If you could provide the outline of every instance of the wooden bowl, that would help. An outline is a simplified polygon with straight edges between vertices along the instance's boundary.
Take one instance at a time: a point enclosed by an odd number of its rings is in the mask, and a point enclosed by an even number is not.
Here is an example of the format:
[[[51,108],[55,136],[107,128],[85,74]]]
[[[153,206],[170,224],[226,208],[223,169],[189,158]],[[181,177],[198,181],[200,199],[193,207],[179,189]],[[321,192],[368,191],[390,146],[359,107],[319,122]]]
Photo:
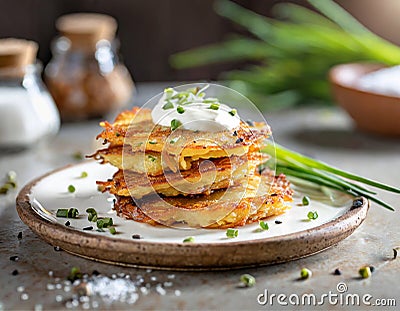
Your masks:
[[[329,78],[334,96],[337,102],[342,108],[346,110],[353,119],[360,130],[373,133],[390,136],[400,136],[400,97],[388,96],[359,89],[356,86],[357,80],[366,74],[385,67],[385,65],[369,63],[350,63],[348,64],[338,65],[332,68],[329,73]]]

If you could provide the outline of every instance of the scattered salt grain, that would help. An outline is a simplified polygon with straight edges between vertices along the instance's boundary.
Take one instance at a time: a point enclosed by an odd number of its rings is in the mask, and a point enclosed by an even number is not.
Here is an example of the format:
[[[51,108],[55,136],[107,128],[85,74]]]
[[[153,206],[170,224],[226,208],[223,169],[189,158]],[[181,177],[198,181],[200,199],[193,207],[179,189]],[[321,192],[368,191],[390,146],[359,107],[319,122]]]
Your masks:
[[[166,294],[166,290],[160,285],[162,284],[157,284],[156,288],[156,292],[161,295],[162,295],[162,296]]]
[[[50,291],[55,289],[55,285],[53,284],[47,284],[46,287],[46,289]]]
[[[64,298],[60,295],[56,295],[55,297],[55,301],[57,302],[61,302],[63,299]]]
[[[175,292],[175,296],[181,296],[181,291],[179,290],[175,290],[174,294]]]
[[[24,286],[18,286],[17,288],[17,292],[21,293],[24,292],[25,289]]]
[[[175,279],[175,275],[173,274],[171,274],[166,277],[169,279]]]
[[[43,305],[41,304],[35,304],[34,309],[34,311],[43,311]]]
[[[54,272],[50,270],[48,273],[48,274],[51,278],[52,276],[53,278]]]
[[[165,282],[163,283],[164,287],[170,287],[174,284],[171,282]]]
[[[152,281],[156,281],[157,279],[157,277],[153,276],[151,276],[150,279]]]
[[[21,300],[28,300],[29,299],[29,295],[26,293],[22,293],[21,298]]]

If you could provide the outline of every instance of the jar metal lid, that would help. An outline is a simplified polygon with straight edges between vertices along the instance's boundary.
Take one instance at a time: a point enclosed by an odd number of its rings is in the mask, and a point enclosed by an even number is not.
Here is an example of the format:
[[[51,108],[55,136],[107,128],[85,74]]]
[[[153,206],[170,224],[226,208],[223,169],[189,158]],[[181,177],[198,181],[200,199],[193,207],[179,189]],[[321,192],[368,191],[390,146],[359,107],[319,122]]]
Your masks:
[[[38,44],[36,42],[22,39],[10,38],[0,39],[0,69],[9,68],[22,68],[28,65],[35,63],[38,48]]]

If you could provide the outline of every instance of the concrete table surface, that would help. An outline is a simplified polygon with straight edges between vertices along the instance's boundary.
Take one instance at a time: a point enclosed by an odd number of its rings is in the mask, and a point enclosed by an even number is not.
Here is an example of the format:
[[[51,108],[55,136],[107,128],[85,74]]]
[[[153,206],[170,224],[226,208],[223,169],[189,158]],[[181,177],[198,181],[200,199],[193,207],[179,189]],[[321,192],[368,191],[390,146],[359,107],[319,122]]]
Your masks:
[[[139,292],[138,300],[132,305],[119,302],[110,303],[99,297],[86,304],[80,303],[77,309],[93,308],[122,310],[127,309],[219,309],[233,310],[292,309],[310,309],[309,303],[300,304],[305,294],[314,294],[321,305],[312,308],[341,309],[365,309],[367,305],[362,302],[363,298],[372,305],[369,309],[384,309],[395,310],[397,307],[381,307],[377,304],[400,304],[400,258],[393,259],[393,248],[400,246],[400,196],[379,191],[380,197],[397,208],[394,213],[372,203],[367,219],[353,235],[328,250],[301,260],[271,266],[219,272],[184,272],[160,271],[120,267],[99,263],[74,256],[62,251],[56,251],[27,228],[20,220],[15,210],[16,191],[0,198],[0,310],[46,310],[63,309],[74,306],[68,303],[71,293],[47,286],[63,281],[74,266],[89,274],[96,270],[107,276],[120,273],[129,274],[132,279],[142,276],[148,284],[148,290]],[[372,136],[360,133],[352,127],[351,121],[346,114],[336,108],[309,108],[270,113],[266,117],[273,130],[275,141],[290,148],[350,171],[394,185],[400,186],[400,140]],[[4,176],[10,169],[18,173],[19,189],[29,181],[51,170],[75,162],[70,155],[76,151],[89,153],[93,150],[94,138],[100,130],[96,121],[63,125],[58,136],[51,141],[24,152],[9,154],[0,154],[0,176]],[[136,102],[141,103],[164,88],[165,84],[139,84]],[[256,277],[256,285],[251,288],[238,288],[240,275],[249,273]],[[364,265],[375,266],[375,270],[370,279],[359,279],[357,270]],[[298,281],[300,271],[304,266],[313,271],[313,277],[304,281]],[[337,286],[347,286],[347,291],[338,296],[336,303],[333,295],[330,303],[324,295],[339,294]],[[351,304],[355,294],[361,299],[359,307]],[[332,275],[336,268],[340,269],[342,275]],[[9,260],[11,256],[18,256],[18,261]],[[296,306],[296,296],[300,298],[300,303]],[[283,296],[277,300],[279,294],[287,295],[285,300]],[[16,237],[22,231],[22,240]],[[18,275],[11,274],[18,269]]]

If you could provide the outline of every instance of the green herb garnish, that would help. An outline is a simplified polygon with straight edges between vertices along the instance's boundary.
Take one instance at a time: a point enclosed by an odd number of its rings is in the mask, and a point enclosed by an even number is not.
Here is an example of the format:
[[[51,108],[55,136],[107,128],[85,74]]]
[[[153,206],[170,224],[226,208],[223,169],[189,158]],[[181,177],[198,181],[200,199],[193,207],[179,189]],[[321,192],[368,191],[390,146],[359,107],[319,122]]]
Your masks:
[[[84,178],[88,177],[88,173],[85,171],[83,171],[80,176],[80,178]]]
[[[195,241],[194,237],[188,237],[184,239],[183,242],[184,243],[191,243],[195,242]]]
[[[268,230],[269,228],[268,223],[264,221],[260,221],[259,224],[260,228],[263,230]]]
[[[246,287],[251,287],[255,285],[256,284],[256,280],[255,277],[249,274],[242,274],[240,278],[241,283]]]
[[[226,235],[229,238],[234,238],[238,236],[238,229],[229,228],[228,230],[227,228]]]
[[[164,104],[162,108],[165,110],[172,109],[174,108],[174,105],[170,102],[169,101],[165,104]]]
[[[58,209],[56,213],[56,217],[58,217],[67,218],[68,216],[68,209]]]
[[[77,267],[73,267],[70,272],[67,278],[69,281],[73,282],[78,279],[81,279],[83,275],[82,274],[79,268]]]
[[[69,209],[58,209],[56,213],[56,217],[67,218],[77,218],[79,214],[79,211],[75,208],[71,208]]]
[[[108,228],[112,226],[113,224],[113,219],[111,218],[102,218],[97,220],[97,228],[99,229]]]
[[[77,151],[72,154],[72,158],[78,161],[83,159],[83,155],[82,152],[78,151]]]
[[[151,155],[148,155],[148,159],[152,162],[154,162],[158,159],[157,158]]]
[[[6,181],[0,188],[0,194],[7,194],[9,190],[14,189],[17,187],[17,175],[15,171],[9,171],[6,176]]]
[[[73,193],[76,191],[75,187],[73,185],[69,185],[67,189],[68,189],[68,192]]]
[[[171,130],[173,131],[180,127],[182,124],[179,120],[175,119],[171,120]]]
[[[237,110],[235,109],[231,109],[233,110],[229,111],[229,113],[231,116],[235,116],[237,114]]]
[[[153,145],[158,143],[156,142],[158,141],[148,141],[148,143]]]
[[[115,233],[117,232],[115,227],[109,227],[109,232],[113,235],[117,234]]]
[[[305,156],[285,148],[277,144],[269,145],[263,148],[262,152],[270,154],[271,158],[267,163],[272,170],[274,167],[273,163],[276,163],[276,174],[284,174],[295,183],[304,184],[304,181],[310,182],[317,185],[314,187],[325,187],[333,189],[355,196],[363,196],[390,210],[394,211],[393,207],[376,197],[376,193],[365,187],[351,182],[351,180],[391,192],[400,193],[400,189],[392,186],[350,173],[329,165],[325,163]]]
[[[308,196],[304,196],[302,199],[302,203],[304,206],[308,206],[310,204],[310,200]]]
[[[175,144],[179,139],[179,137],[176,137],[170,140],[170,144]]]
[[[209,109],[215,110],[219,110],[220,104],[216,103],[212,103],[209,107]]]
[[[302,268],[304,269],[301,269],[300,274],[300,278],[302,279],[306,279],[312,276],[312,271],[306,268]]]
[[[177,108],[177,112],[180,114],[182,114],[186,111],[185,110],[182,106],[178,106]]]
[[[359,269],[359,273],[362,278],[368,278],[372,275],[371,268],[368,266],[364,266]]]
[[[85,210],[88,214],[88,221],[93,222],[97,222],[98,215],[96,210],[93,208],[89,208]]]
[[[310,211],[309,213],[308,211],[307,218],[310,220],[314,220],[318,218],[318,214],[317,211]]]

